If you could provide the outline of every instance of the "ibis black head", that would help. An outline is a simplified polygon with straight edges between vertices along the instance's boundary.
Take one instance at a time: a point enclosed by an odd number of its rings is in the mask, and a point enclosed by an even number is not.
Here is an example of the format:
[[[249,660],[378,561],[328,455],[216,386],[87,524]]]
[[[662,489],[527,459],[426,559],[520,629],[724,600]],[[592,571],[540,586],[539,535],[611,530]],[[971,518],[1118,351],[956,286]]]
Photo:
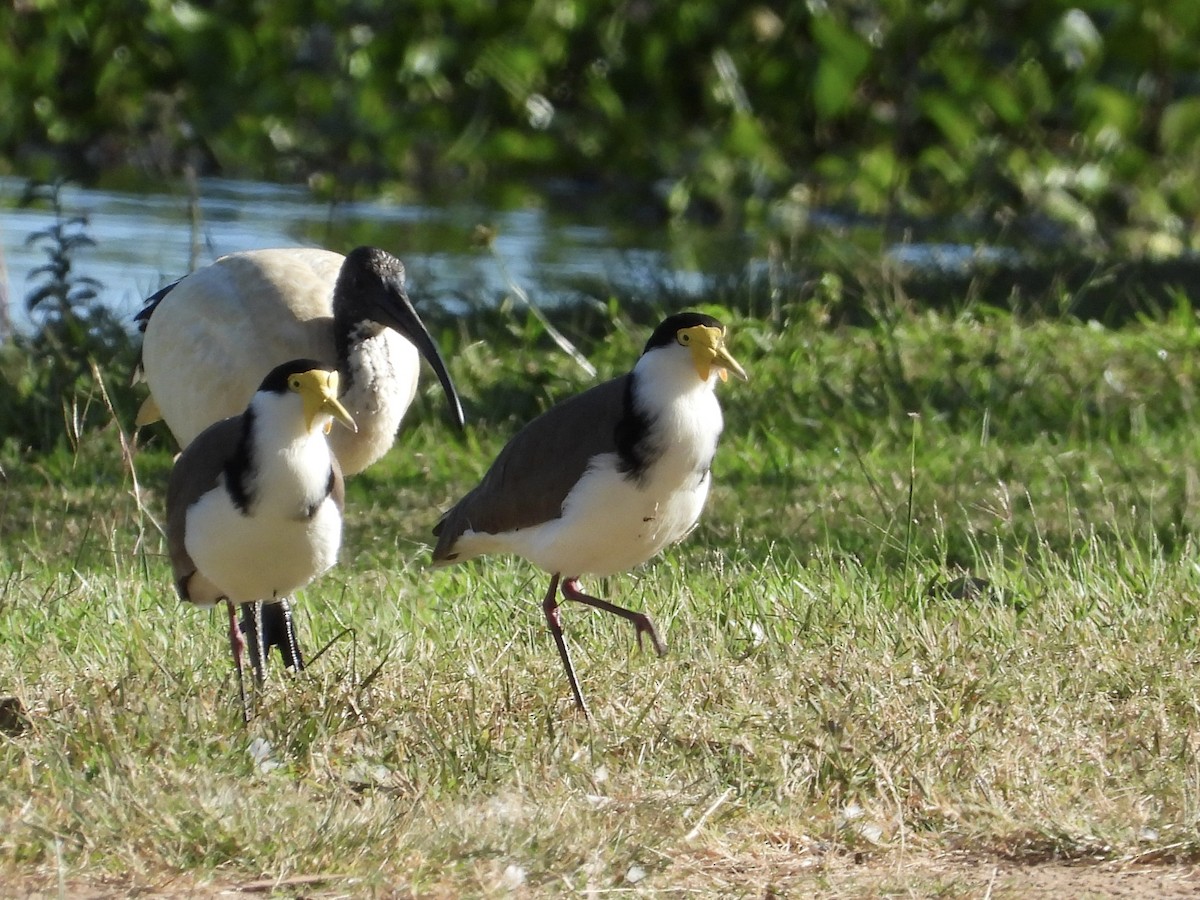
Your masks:
[[[413,305],[406,291],[404,265],[398,258],[381,249],[363,246],[352,250],[347,256],[340,270],[333,297],[334,317],[342,322],[338,333],[347,333],[357,323],[368,320],[395,330],[413,344],[434,370],[445,392],[453,421],[460,429],[465,425],[465,418],[459,396],[436,344]]]

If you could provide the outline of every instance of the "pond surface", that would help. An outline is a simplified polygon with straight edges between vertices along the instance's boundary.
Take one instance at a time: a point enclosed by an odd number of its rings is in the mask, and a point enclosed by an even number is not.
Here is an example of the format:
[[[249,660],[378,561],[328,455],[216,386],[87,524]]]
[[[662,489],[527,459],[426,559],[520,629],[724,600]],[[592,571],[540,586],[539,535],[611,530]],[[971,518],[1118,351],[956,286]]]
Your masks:
[[[978,303],[1030,314],[1072,315],[1116,324],[1137,315],[1200,300],[1200,256],[1191,252],[1167,259],[1101,260],[1073,251],[1062,230],[1011,229],[1001,238],[986,235],[970,222],[886,224],[878,220],[803,209],[800,225],[775,222],[787,259],[783,268],[768,265],[765,238],[730,229],[664,222],[651,201],[619,199],[600,191],[544,185],[541,193],[524,192],[515,208],[495,209],[481,203],[408,204],[377,201],[331,204],[316,200],[303,188],[208,178],[198,184],[195,200],[181,184],[155,194],[64,187],[61,198],[65,216],[87,216],[87,233],[96,243],[74,255],[75,274],[100,281],[102,301],[129,324],[145,298],[163,286],[229,252],[276,247],[321,246],[345,252],[362,243],[381,247],[399,256],[407,267],[409,293],[419,310],[436,305],[454,312],[497,303],[513,295],[513,282],[541,307],[619,297],[666,302],[736,302],[757,313],[746,286],[765,296],[776,285],[809,285],[828,269],[879,288],[879,296],[889,296],[889,284],[900,283],[906,296],[926,305],[955,309]],[[0,177],[0,287],[9,319],[22,331],[32,327],[26,298],[39,281],[29,275],[46,261],[45,249],[27,239],[55,222],[47,205],[20,207],[25,180]],[[841,317],[862,321],[862,290],[850,290]],[[490,253],[472,239],[480,224],[496,234]],[[0,303],[0,338],[5,333],[5,306]]]
[[[193,226],[191,200],[182,186],[176,193],[125,193],[65,186],[61,196],[65,214],[87,216],[87,233],[96,243],[76,253],[74,273],[100,281],[102,300],[122,317],[132,319],[146,296],[190,271],[230,252],[273,247],[322,246],[344,252],[359,244],[374,244],[397,254],[407,266],[409,291],[418,307],[436,302],[452,309],[496,302],[509,293],[507,278],[515,280],[538,303],[546,306],[578,299],[578,284],[612,284],[635,290],[669,282],[678,292],[700,295],[709,278],[742,270],[750,261],[745,241],[696,229],[683,240],[678,231],[654,220],[632,225],[633,216],[620,218],[581,201],[570,215],[539,206],[503,211],[464,203],[445,207],[365,202],[331,205],[314,200],[305,189],[256,183],[204,179],[198,186],[198,215]],[[0,245],[10,316],[19,330],[31,327],[26,298],[38,281],[29,275],[46,261],[46,251],[26,239],[55,223],[49,206],[19,207],[25,181],[0,178]],[[480,224],[495,230],[494,254],[482,248],[471,238]]]

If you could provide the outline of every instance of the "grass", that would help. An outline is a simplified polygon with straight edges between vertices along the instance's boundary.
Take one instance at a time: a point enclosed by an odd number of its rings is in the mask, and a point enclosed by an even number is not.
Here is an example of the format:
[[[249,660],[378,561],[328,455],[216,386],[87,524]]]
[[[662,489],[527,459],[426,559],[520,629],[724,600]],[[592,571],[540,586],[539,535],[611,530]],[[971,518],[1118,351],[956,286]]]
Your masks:
[[[166,890],[323,876],[311,890],[443,896],[624,890],[756,895],[837,896],[839,864],[962,854],[1008,860],[1200,859],[1200,676],[1197,470],[1191,434],[1200,379],[1199,332],[1183,312],[1109,331],[1072,321],[1027,321],[975,311],[954,318],[901,312],[884,326],[838,330],[795,310],[781,329],[733,316],[733,347],[753,380],[721,387],[727,422],[709,507],[698,531],[643,570],[594,583],[597,592],[652,612],[672,652],[662,660],[636,651],[627,624],[582,608],[565,608],[564,624],[596,721],[577,716],[538,605],[548,579],[518,559],[427,570],[429,525],[480,473],[521,420],[586,383],[582,373],[530,329],[443,335],[474,424],[463,439],[444,426],[435,387],[425,388],[398,450],[350,484],[343,563],[302,594],[298,610],[309,651],[327,647],[299,677],[272,677],[243,728],[220,613],[182,608],[174,598],[157,521],[171,455],[158,438],[136,455],[140,495],[121,464],[116,423],[81,437],[77,449],[33,459],[7,444],[0,459],[0,688],[27,706],[31,728],[0,739],[0,875],[103,879]],[[647,332],[617,316],[606,340],[583,347],[604,376],[627,367]],[[979,895],[959,876],[926,872],[921,894]]]

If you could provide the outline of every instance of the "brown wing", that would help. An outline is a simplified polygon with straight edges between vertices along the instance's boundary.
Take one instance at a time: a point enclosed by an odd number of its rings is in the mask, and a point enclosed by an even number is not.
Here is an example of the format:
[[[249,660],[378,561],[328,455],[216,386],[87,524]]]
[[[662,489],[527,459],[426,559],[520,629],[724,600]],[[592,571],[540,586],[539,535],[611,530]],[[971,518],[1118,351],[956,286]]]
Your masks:
[[[207,492],[215,487],[227,461],[235,452],[241,435],[242,418],[238,416],[225,419],[213,424],[196,437],[179,456],[169,478],[167,494],[167,534],[169,554],[173,570],[175,586],[182,599],[189,599],[185,585],[197,568],[185,547],[186,518],[189,507]]]
[[[561,516],[563,501],[584,472],[593,456],[616,451],[615,428],[622,415],[628,374],[596,386],[548,410],[528,424],[507,443],[479,484],[445,514],[433,531],[440,537],[432,555],[435,561],[452,559],[454,542],[466,530],[499,533],[535,525]]]

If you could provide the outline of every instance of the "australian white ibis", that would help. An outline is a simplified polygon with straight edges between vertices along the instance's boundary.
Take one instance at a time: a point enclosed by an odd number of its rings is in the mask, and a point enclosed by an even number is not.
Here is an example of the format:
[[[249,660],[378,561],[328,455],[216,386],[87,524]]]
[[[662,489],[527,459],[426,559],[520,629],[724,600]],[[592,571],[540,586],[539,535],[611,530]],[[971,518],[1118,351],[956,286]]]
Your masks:
[[[330,436],[332,449],[347,476],[358,473],[381,457],[390,447],[418,386],[419,356],[424,356],[436,373],[447,396],[453,421],[461,428],[464,420],[460,399],[436,345],[407,295],[403,264],[394,256],[377,248],[359,247],[346,256],[320,249],[271,249],[230,254],[155,293],[137,317],[143,334],[141,373],[151,393],[138,415],[139,426],[162,418],[182,448],[188,445],[208,424],[243,411],[267,371],[292,358],[312,358],[338,370],[341,379],[343,404],[358,422],[358,432],[339,429]]]

